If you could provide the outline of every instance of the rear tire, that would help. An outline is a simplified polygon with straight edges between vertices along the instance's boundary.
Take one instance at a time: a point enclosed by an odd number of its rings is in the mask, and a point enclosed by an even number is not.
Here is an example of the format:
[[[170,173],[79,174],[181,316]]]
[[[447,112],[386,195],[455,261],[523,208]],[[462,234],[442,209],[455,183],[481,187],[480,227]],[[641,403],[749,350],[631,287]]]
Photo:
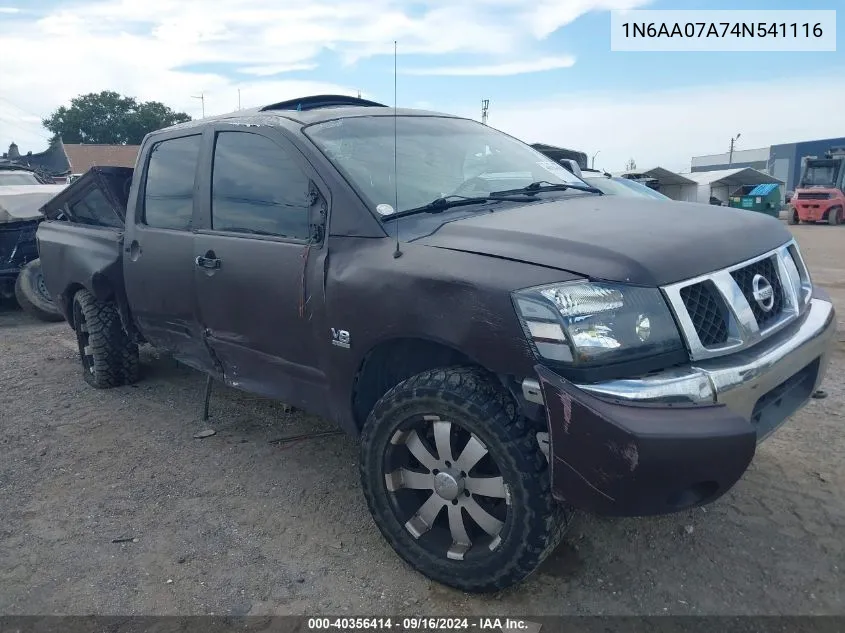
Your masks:
[[[836,226],[842,222],[842,207],[836,207],[829,210],[828,215],[828,224],[832,226]]]
[[[73,298],[73,324],[77,334],[77,341],[85,381],[95,388],[109,388],[137,382],[139,373],[139,356],[137,344],[133,343],[123,328],[118,311],[113,303],[104,303],[97,300],[86,290],[79,290]]]
[[[397,385],[378,401],[363,428],[360,451],[360,475],[365,498],[378,528],[399,556],[421,573],[438,582],[468,592],[498,591],[524,580],[557,547],[569,523],[570,513],[552,499],[548,464],[537,443],[535,434],[516,413],[511,398],[487,374],[476,368],[454,367],[423,372]]]
[[[800,218],[797,211],[796,210],[792,210],[788,216],[788,223],[791,225],[796,225],[800,223]]]
[[[20,271],[15,282],[15,298],[23,310],[41,320],[51,322],[63,321],[64,317],[54,303],[44,283],[43,275],[39,259],[35,259],[24,266]]]

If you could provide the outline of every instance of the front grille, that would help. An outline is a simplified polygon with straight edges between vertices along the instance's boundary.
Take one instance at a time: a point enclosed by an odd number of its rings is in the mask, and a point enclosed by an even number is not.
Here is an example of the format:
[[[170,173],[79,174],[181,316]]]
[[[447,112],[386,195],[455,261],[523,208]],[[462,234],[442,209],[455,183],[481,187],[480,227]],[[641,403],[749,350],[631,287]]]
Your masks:
[[[744,295],[750,306],[760,329],[764,328],[770,323],[775,321],[781,315],[784,305],[784,294],[778,273],[777,264],[772,256],[730,273]],[[771,285],[773,292],[773,303],[770,309],[766,310],[754,296],[753,279],[758,274],[765,278]]]
[[[686,308],[701,342],[706,347],[711,347],[726,343],[728,337],[728,324],[725,304],[713,282],[708,280],[681,289],[680,294]]]
[[[800,200],[826,200],[830,197],[828,193],[801,192],[795,197]]]
[[[778,331],[801,316],[810,303],[812,284],[796,243],[792,240],[761,257],[662,287],[684,337],[691,359],[695,361],[722,356],[748,348]],[[758,278],[756,285],[760,302],[754,297],[754,281],[756,274],[766,279],[768,285]]]

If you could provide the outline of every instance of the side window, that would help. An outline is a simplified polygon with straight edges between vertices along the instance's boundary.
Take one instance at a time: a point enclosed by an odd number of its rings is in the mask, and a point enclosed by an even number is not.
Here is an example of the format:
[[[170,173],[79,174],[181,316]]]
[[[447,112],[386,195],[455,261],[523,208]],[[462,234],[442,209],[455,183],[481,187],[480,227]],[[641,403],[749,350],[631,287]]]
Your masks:
[[[217,136],[214,152],[211,213],[213,230],[277,236],[305,240],[309,239],[309,210],[310,206],[309,179],[301,170],[293,157],[266,137],[244,132],[221,132]]]
[[[193,210],[193,192],[195,172],[200,148],[201,135],[194,135],[158,142],[153,146],[149,160],[144,199],[144,223],[150,227],[183,230],[190,230]]]
[[[94,188],[89,191],[84,197],[77,202],[70,205],[69,210],[74,221],[82,224],[123,228],[123,223],[120,218],[115,212],[100,189]]]

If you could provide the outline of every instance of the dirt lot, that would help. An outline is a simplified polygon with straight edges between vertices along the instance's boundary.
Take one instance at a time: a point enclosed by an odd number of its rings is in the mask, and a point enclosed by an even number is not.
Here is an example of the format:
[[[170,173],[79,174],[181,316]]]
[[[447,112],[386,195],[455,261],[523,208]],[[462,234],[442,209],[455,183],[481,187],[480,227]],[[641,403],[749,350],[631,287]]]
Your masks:
[[[824,388],[830,397],[815,400],[760,448],[751,468],[734,490],[711,506],[668,517],[618,520],[581,516],[551,559],[521,587],[493,596],[473,597],[432,584],[402,563],[382,539],[369,517],[357,480],[355,440],[342,436],[313,439],[286,447],[268,442],[280,436],[331,428],[326,421],[284,411],[280,405],[220,387],[214,392],[210,423],[200,422],[203,377],[149,351],[144,354],[144,380],[132,387],[97,392],[82,381],[72,331],[64,324],[42,324],[12,309],[0,313],[0,614],[299,614],[303,613],[408,614],[845,614],[845,387],[845,227],[793,226],[816,281],[834,296],[839,312],[839,336]],[[211,426],[217,435],[199,441],[192,434]]]

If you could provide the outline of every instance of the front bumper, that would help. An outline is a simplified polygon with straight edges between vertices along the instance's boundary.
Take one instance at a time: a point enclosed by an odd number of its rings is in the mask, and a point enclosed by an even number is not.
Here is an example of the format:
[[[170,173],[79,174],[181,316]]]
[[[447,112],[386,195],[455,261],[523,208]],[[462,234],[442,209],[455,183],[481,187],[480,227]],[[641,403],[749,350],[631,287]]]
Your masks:
[[[554,497],[586,510],[613,515],[647,515],[671,512],[712,501],[730,489],[747,469],[758,444],[805,404],[823,379],[836,326],[835,309],[827,296],[817,290],[800,322],[790,326],[760,344],[737,353],[703,361],[639,379],[621,380],[576,386],[540,364],[535,368],[540,381],[524,380],[523,393],[527,401],[544,405],[549,429],[549,453]]]

